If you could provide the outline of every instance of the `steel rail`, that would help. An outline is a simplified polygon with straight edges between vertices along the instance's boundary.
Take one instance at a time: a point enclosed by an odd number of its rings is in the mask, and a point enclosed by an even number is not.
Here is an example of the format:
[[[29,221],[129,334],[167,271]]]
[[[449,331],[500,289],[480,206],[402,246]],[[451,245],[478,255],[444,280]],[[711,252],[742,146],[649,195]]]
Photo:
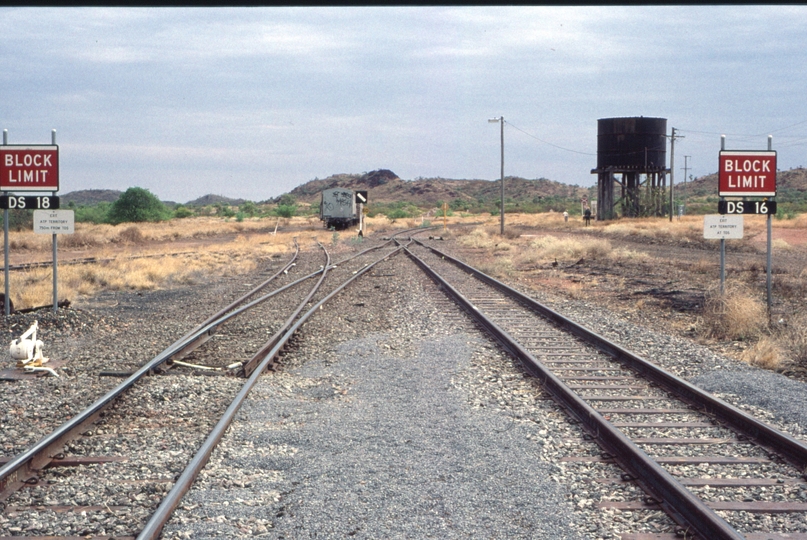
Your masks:
[[[250,309],[261,302],[309,278],[308,276],[259,298],[210,322],[204,326],[200,326],[176,341],[163,351],[142,366],[119,385],[108,392],[81,412],[44,437],[24,452],[17,456],[0,468],[0,501],[5,500],[29,478],[36,475],[35,471],[40,470],[53,460],[53,455],[59,453],[59,449],[87,427],[97,421],[102,411],[143,377],[164,363],[186,351],[205,336],[211,334],[216,327],[227,320]]]
[[[198,336],[192,339],[191,338],[199,329],[207,326],[221,318],[228,312],[243,304],[247,299],[263,289],[283,273],[288,271],[294,264],[299,254],[299,245],[296,238],[294,238],[295,253],[288,262],[273,275],[233,302],[212,315],[202,322],[180,339],[185,339],[189,340],[186,346],[172,356],[172,359],[178,359],[185,356],[209,340],[217,327],[215,326]]]
[[[61,448],[89,426],[97,421],[102,412],[143,377],[171,359],[187,354],[189,347],[198,346],[198,342],[211,334],[218,325],[248,310],[262,302],[323,272],[325,267],[256,299],[190,332],[176,341],[132,374],[120,384],[108,392],[85,409],[44,437],[24,452],[14,458],[0,468],[0,501],[5,500],[29,478],[36,476],[36,471],[40,470],[53,460],[53,456],[61,452]],[[388,241],[360,252],[327,267],[331,268],[374,250],[381,249],[392,241]]]
[[[437,226],[432,226],[428,227],[416,227],[408,229],[403,230],[390,235],[391,239],[403,234],[412,233],[412,231],[419,231],[412,234],[419,234],[419,232],[423,232],[434,229]]]
[[[501,282],[483,273],[458,259],[416,240],[413,241],[418,244],[445,258],[476,277],[519,301],[524,305],[617,360],[627,364],[640,375],[652,381],[703,412],[713,415],[717,420],[727,425],[760,446],[778,454],[802,472],[807,468],[807,444],[751,416],[745,412],[716,397],[654,364],[648,360],[629,351],[600,335],[574,322],[546,306]]]
[[[745,538],[691,492],[580,397],[505,331],[486,316],[470,301],[427,264],[406,248],[406,254],[514,356],[520,360],[528,371],[540,379],[543,386],[555,399],[569,410],[616,460],[637,479],[648,492],[652,494],[672,517],[681,525],[689,527],[704,538],[726,540],[741,540]],[[458,261],[429,246],[423,246],[453,262]],[[476,275],[478,271],[463,263],[459,267]]]
[[[234,301],[229,305],[223,308],[198,325],[199,328],[213,322],[221,317],[231,310],[237,307],[246,301],[246,299],[260,291],[283,273],[288,271],[295,263],[299,254],[299,245],[296,238],[294,238],[295,253],[289,261],[273,275],[255,287],[250,291]]]
[[[88,257],[84,258],[62,260],[58,261],[58,265],[74,265],[113,262],[121,259],[113,257],[100,259],[96,257]],[[49,261],[43,261],[39,262],[23,263],[15,265],[9,265],[8,269],[11,271],[49,267],[53,267],[53,260]],[[124,258],[124,260],[131,260],[147,258],[172,257],[189,254],[194,254],[195,252],[190,251],[186,252],[176,252],[161,254],[135,255]],[[6,269],[0,265],[0,271]]]
[[[389,240],[377,246],[371,247],[332,264],[328,263],[318,270],[300,278],[252,301],[239,309],[228,314],[224,313],[231,308],[226,308],[210,318],[207,326],[201,333],[197,331],[192,338],[190,332],[187,336],[190,340],[188,347],[193,346],[194,348],[208,340],[219,324],[240,313],[262,302],[326,271],[368,253],[382,248],[392,242]],[[249,376],[255,364],[248,362],[243,363],[242,368],[245,376]],[[193,349],[183,349],[170,357],[181,357]],[[246,299],[261,287],[260,286],[240,299]],[[280,332],[273,337],[278,338]]]
[[[377,264],[401,252],[405,247],[401,247],[362,268],[303,314],[297,321],[268,352],[260,351],[256,356],[263,355],[257,367],[253,371],[244,385],[196,454],[139,534],[136,540],[156,540],[181,500],[190,488],[198,474],[204,467],[243,403],[260,376],[274,360],[288,341],[310,317],[323,305]],[[325,278],[324,273],[320,281]]]

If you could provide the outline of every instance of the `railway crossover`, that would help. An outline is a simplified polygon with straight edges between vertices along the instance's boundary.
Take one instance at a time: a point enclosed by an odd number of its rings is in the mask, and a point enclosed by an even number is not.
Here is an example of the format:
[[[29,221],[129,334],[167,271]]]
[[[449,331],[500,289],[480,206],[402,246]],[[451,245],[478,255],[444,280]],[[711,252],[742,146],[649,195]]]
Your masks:
[[[89,407],[15,457],[3,460],[0,470],[0,498],[6,514],[19,515],[26,512],[35,515],[45,511],[81,513],[110,512],[114,514],[137,514],[136,510],[122,506],[110,508],[108,504],[90,504],[80,507],[69,507],[16,504],[15,493],[39,485],[43,471],[58,468],[77,468],[93,475],[92,466],[107,466],[126,462],[128,457],[117,455],[73,455],[64,448],[80,449],[87,438],[103,436],[93,431],[93,425],[112,422],[115,417],[125,425],[120,428],[105,427],[101,431],[127,433],[125,423],[136,424],[136,418],[112,412],[131,390],[139,386],[148,386],[151,374],[187,368],[244,376],[247,380],[240,389],[233,389],[232,401],[197,448],[182,472],[171,477],[164,473],[162,478],[132,479],[136,483],[168,484],[172,486],[137,534],[138,539],[157,538],[176,505],[206,462],[261,373],[270,368],[302,324],[331,298],[378,263],[402,249],[388,240],[337,262],[332,262],[325,248],[321,246],[324,257],[316,270],[297,279],[290,277],[290,271],[298,264],[297,253],[276,273],[244,295],[209,317],[136,371],[128,375],[125,381],[98,399]],[[206,358],[205,349],[218,346],[232,350],[233,344],[245,342],[245,334],[250,344],[262,341],[245,360],[220,366],[199,365],[197,358]],[[259,331],[254,326],[255,312],[274,299],[271,320],[284,322]],[[89,523],[78,537],[92,538],[93,523]],[[282,281],[287,282],[265,293],[269,286]],[[116,538],[134,538],[132,534],[115,534]],[[256,341],[255,334],[271,337]],[[177,433],[179,443],[187,434]],[[153,463],[143,463],[136,466],[152,467]],[[302,284],[314,282],[307,290]],[[187,394],[186,399],[193,400],[193,395]],[[98,538],[110,538],[107,533]],[[102,446],[111,447],[107,440]]]
[[[413,238],[405,242],[393,238],[333,264],[324,248],[318,264],[313,257],[301,262],[296,255],[271,277],[194,328],[73,419],[0,467],[0,497],[5,513],[42,512],[43,508],[15,503],[16,492],[40,485],[43,471],[60,467],[113,466],[126,461],[126,455],[99,455],[98,449],[111,446],[74,443],[93,439],[94,431],[115,432],[105,424],[113,421],[132,422],[121,411],[111,413],[130,389],[148,386],[149,374],[175,372],[179,369],[212,370],[246,378],[244,385],[232,386],[231,402],[211,420],[205,434],[184,446],[183,468],[164,471],[160,479],[132,477],[132,482],[161,484],[154,498],[139,502],[139,511],[88,502],[83,512],[135,513],[141,517],[136,531],[128,523],[115,538],[156,538],[203,467],[260,375],[271,367],[292,338],[312,314],[379,263],[403,252],[525,367],[587,433],[586,437],[600,445],[602,453],[565,457],[568,462],[618,464],[625,473],[596,479],[602,483],[636,483],[645,495],[634,500],[600,501],[599,508],[632,511],[663,509],[679,526],[668,534],[624,534],[623,540],[663,540],[667,538],[714,538],[764,540],[807,539],[807,534],[787,532],[787,515],[807,513],[807,505],[800,496],[807,488],[803,475],[807,462],[807,445],[703,391],[428,244]],[[784,525],[780,533],[752,530],[734,523],[737,513],[783,517]],[[223,355],[212,354],[216,348],[236,351],[240,361],[209,366]],[[83,538],[109,538],[108,534],[94,536],[90,525],[79,535]],[[64,448],[90,449],[89,455],[73,455]],[[272,325],[254,314],[261,310],[271,315]],[[692,465],[709,465],[706,475]]]

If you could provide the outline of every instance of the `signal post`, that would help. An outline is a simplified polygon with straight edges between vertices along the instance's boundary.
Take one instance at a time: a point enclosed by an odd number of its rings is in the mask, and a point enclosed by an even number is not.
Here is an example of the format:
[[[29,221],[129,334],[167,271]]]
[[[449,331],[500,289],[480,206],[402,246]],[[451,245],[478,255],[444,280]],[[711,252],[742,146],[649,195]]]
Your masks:
[[[57,229],[48,229],[36,228],[36,224],[43,220],[42,212],[58,212],[59,200],[57,193],[59,189],[59,148],[56,142],[56,130],[52,130],[51,145],[8,145],[8,131],[4,129],[2,146],[0,149],[0,206],[3,210],[4,234],[4,263],[5,293],[4,312],[7,317],[10,313],[9,264],[9,209],[23,209],[34,210],[35,232],[52,232],[53,252],[53,312],[58,308],[57,294]],[[63,227],[59,232],[72,232],[73,218],[73,211],[61,211],[61,221],[69,221],[69,230]],[[13,192],[36,192],[36,195],[18,195]],[[51,192],[50,196],[41,192]]]
[[[725,136],[721,136],[721,150],[719,154],[719,172],[718,176],[719,192],[718,213],[722,215],[738,215],[740,220],[746,214],[767,215],[767,263],[766,267],[767,287],[767,305],[770,320],[772,305],[772,216],[777,212],[776,191],[777,152],[772,149],[772,136],[768,137],[768,151],[738,150],[725,150]],[[721,291],[722,293],[725,273],[725,240],[721,238]]]
[[[359,223],[359,236],[363,238],[364,232],[363,221],[364,205],[368,200],[368,191],[364,190],[360,190],[355,192],[355,201],[358,205]]]

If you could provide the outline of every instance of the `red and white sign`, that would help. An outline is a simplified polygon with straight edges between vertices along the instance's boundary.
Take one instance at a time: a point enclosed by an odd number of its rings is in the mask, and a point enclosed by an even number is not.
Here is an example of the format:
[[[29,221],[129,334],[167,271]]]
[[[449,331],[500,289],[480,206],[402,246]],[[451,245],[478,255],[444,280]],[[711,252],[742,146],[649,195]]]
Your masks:
[[[57,145],[25,145],[9,145],[0,147],[0,191],[59,191],[59,158]]]
[[[774,197],[776,193],[776,160],[777,156],[775,151],[719,151],[719,196],[745,196]]]

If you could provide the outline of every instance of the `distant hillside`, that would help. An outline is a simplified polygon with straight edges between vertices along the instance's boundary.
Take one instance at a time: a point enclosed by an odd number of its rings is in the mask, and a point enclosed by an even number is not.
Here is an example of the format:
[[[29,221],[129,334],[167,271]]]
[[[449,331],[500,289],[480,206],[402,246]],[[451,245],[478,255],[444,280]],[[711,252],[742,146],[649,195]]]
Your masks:
[[[236,206],[244,204],[245,200],[243,199],[234,199],[218,195],[209,194],[186,203],[186,206],[203,206],[214,205],[220,203],[225,205]]]
[[[790,196],[799,198],[807,196],[807,169],[800,168],[777,172],[776,183],[778,198],[785,196]],[[694,197],[718,196],[718,175],[715,173],[698,178],[683,185],[676,181],[676,189],[679,190],[679,194]]]
[[[60,196],[60,204],[66,206],[71,202],[78,206],[91,206],[103,202],[114,203],[123,193],[122,191],[114,190],[90,189],[92,190],[80,190],[68,193]],[[219,203],[236,206],[243,204],[246,200],[229,198],[222,196],[209,194],[187,203],[188,206],[200,206],[213,205]],[[177,206],[177,203],[172,201],[161,201],[169,207]]]
[[[299,201],[317,204],[320,191],[334,187],[368,190],[370,201],[376,203],[390,203],[404,201],[420,206],[427,206],[435,204],[439,201],[449,202],[456,199],[471,201],[496,201],[500,196],[500,185],[498,181],[478,180],[458,180],[438,178],[420,179],[408,181],[402,180],[391,170],[381,169],[360,175],[354,174],[337,174],[324,179],[317,179],[298,186],[289,193]],[[547,197],[568,198],[578,198],[588,193],[588,189],[543,179],[530,180],[513,177],[505,177],[505,198],[516,200],[530,200]]]
[[[442,202],[462,201],[473,205],[496,203],[500,198],[500,184],[498,180],[464,180],[437,178],[420,178],[413,180],[403,180],[390,170],[381,169],[361,174],[336,174],[323,179],[316,179],[305,183],[293,189],[289,194],[301,203],[318,204],[320,192],[325,189],[337,187],[369,191],[370,203],[405,203],[427,208]],[[505,177],[505,196],[509,206],[513,202],[527,203],[545,199],[579,199],[584,195],[590,195],[588,188],[564,184],[543,178],[530,180],[516,177]],[[80,206],[88,206],[103,202],[113,203],[123,194],[119,190],[80,190],[61,196],[62,204],[66,205],[72,202]],[[239,206],[245,203],[245,199],[234,199],[219,195],[208,194],[184,204],[199,207],[219,204]],[[280,196],[264,202],[278,203]],[[171,207],[177,203],[162,201]]]
[[[123,192],[116,190],[108,190],[94,189],[92,190],[80,190],[67,193],[59,196],[60,204],[64,206],[72,202],[78,206],[90,206],[102,202],[107,202],[111,203],[115,201],[121,196]]]

